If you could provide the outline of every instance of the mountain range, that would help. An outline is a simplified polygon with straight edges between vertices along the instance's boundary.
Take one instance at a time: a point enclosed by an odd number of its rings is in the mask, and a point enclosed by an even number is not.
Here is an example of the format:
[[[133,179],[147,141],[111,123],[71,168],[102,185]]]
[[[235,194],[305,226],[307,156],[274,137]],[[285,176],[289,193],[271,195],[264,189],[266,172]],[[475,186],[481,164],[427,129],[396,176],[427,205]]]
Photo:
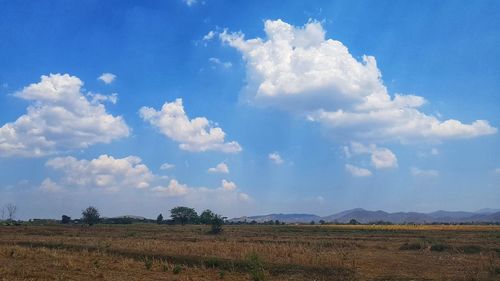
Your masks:
[[[272,214],[257,216],[240,217],[231,219],[232,222],[248,222],[255,221],[259,223],[278,220],[287,223],[309,223],[314,220],[317,224],[320,220],[324,220],[325,222],[348,223],[353,219],[361,223],[389,222],[397,224],[406,223],[416,223],[416,224],[431,223],[500,223],[500,209],[482,209],[475,212],[453,211],[445,211],[441,210],[429,213],[409,212],[397,212],[391,213],[379,210],[375,211],[371,211],[360,208],[357,208],[322,217],[312,214]]]

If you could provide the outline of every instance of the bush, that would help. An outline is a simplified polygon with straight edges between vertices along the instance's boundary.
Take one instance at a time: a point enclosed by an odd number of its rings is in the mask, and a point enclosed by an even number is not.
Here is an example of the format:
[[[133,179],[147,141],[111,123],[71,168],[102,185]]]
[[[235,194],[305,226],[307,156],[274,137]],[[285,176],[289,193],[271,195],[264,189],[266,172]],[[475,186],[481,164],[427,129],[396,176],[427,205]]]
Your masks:
[[[223,218],[219,215],[215,215],[212,219],[211,224],[211,233],[214,234],[218,234],[222,232],[223,230],[222,226],[224,222]]]
[[[399,247],[401,248],[398,249],[403,250],[421,250],[423,248],[421,244],[419,243],[414,242],[412,243],[406,243]]]
[[[182,269],[180,265],[175,265],[173,269],[173,273],[175,274],[179,274],[180,273]]]
[[[144,260],[144,264],[146,269],[149,270],[152,268],[153,263],[152,259],[148,258],[145,258]]]
[[[262,262],[260,258],[257,253],[252,253],[248,256],[247,261],[248,267],[248,271],[252,280],[255,281],[261,281],[265,280],[265,273]]]
[[[467,245],[459,248],[466,254],[477,254],[481,252],[481,247],[474,245]]]
[[[448,245],[444,244],[433,244],[432,246],[431,244],[430,250],[432,251],[441,252],[446,250],[450,247]]]

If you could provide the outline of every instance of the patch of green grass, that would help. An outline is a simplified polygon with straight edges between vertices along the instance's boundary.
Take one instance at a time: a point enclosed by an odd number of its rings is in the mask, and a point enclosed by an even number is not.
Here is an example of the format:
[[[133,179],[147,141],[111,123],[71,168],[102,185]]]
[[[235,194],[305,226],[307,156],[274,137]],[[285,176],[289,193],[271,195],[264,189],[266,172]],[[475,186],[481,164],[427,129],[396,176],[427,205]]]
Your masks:
[[[447,244],[440,243],[436,243],[436,244],[431,245],[430,249],[431,251],[442,252],[450,248]]]
[[[247,258],[248,267],[248,271],[252,280],[255,281],[261,281],[265,280],[265,273],[263,265],[261,259],[257,253],[251,253]]]
[[[175,265],[173,269],[173,273],[177,275],[178,274],[182,271],[182,269],[180,265]]]
[[[424,248],[422,244],[420,243],[415,242],[409,243],[407,242],[400,246],[399,250],[420,250]]]
[[[459,248],[462,251],[466,254],[477,254],[481,252],[481,247],[476,245],[467,245]]]

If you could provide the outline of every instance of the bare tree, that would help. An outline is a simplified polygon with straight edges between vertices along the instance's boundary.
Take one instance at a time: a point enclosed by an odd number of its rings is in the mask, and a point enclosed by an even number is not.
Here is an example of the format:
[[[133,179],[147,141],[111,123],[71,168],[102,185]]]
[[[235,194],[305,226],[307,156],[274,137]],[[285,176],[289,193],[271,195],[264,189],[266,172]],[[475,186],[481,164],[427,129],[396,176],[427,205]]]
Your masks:
[[[4,220],[5,218],[5,208],[2,206],[0,209],[0,220]]]
[[[6,205],[7,213],[9,222],[10,221],[12,221],[15,217],[15,215],[17,211],[17,206],[9,203],[9,204]]]

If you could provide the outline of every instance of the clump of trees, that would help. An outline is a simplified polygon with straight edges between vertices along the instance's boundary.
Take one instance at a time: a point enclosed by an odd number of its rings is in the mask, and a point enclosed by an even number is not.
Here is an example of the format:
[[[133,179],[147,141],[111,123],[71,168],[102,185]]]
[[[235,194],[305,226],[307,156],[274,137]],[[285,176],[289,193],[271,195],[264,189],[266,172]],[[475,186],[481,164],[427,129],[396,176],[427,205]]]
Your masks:
[[[93,206],[90,206],[86,208],[86,209],[82,211],[82,221],[90,226],[95,224],[99,222],[100,218],[100,214],[97,208]]]
[[[198,222],[198,216],[196,211],[192,208],[182,206],[178,206],[170,210],[171,214],[171,217],[174,223],[183,225],[188,224],[194,224]]]
[[[223,225],[227,218],[215,213],[208,209],[203,211],[199,216],[196,211],[192,208],[187,207],[183,206],[179,206],[170,210],[172,220],[174,224],[179,224],[183,225],[188,224],[203,224],[210,225],[211,227],[210,233],[215,234],[220,234],[223,230]]]
[[[61,223],[64,224],[69,224],[71,221],[71,217],[70,217],[66,215],[62,215]]]

